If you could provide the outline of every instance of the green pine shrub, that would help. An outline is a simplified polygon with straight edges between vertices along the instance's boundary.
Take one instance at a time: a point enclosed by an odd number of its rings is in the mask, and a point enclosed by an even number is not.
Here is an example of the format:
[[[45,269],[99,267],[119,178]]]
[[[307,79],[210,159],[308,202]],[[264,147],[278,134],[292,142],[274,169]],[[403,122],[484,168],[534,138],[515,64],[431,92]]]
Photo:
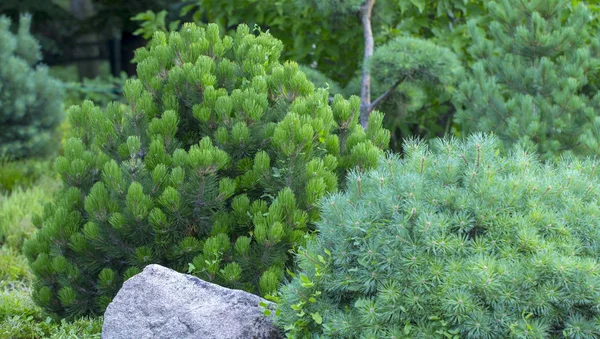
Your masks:
[[[399,86],[375,108],[387,113],[383,125],[392,131],[391,147],[395,150],[401,150],[402,139],[415,134],[427,138],[444,135],[450,132],[450,125],[452,120],[448,111],[452,92],[457,82],[458,75],[463,72],[463,68],[456,54],[449,49],[436,44],[429,40],[406,37],[398,37],[376,48],[368,63],[371,74],[372,88],[372,100],[375,100],[392,88]],[[351,93],[352,89],[349,85],[347,93]],[[354,89],[355,93],[360,93],[359,89]]]
[[[45,66],[37,65],[41,59],[40,47],[38,43],[29,32],[32,17],[24,14],[20,19],[18,31],[15,35],[10,31],[11,21],[5,16],[0,16],[0,92],[0,156],[16,158],[44,155],[55,150],[58,143],[55,130],[62,120],[64,115],[62,106],[63,90],[60,82],[48,75],[48,71]]]
[[[217,25],[201,28],[188,23],[178,32],[156,34],[148,47],[138,50],[135,57],[139,79],[128,80],[124,88],[127,105],[110,104],[103,110],[88,102],[69,111],[73,137],[65,143],[63,156],[56,159],[55,168],[62,177],[65,187],[34,223],[41,228],[23,248],[38,279],[34,294],[36,301],[46,309],[63,316],[102,313],[124,281],[153,262],[182,271],[188,271],[208,281],[261,294],[274,292],[284,277],[285,269],[292,263],[287,252],[302,243],[319,215],[316,205],[323,196],[343,185],[344,173],[351,168],[366,170],[375,166],[389,140],[389,132],[381,128],[382,114],[373,114],[366,131],[358,123],[360,99],[353,97],[348,101],[337,95],[330,104],[327,90],[314,88],[295,63],[279,63],[282,43],[267,33],[253,34],[242,24],[234,36],[220,37]]]
[[[381,160],[377,169],[366,173],[353,172],[348,178],[346,191],[328,196],[321,204],[321,220],[317,224],[318,235],[299,250],[297,275],[280,291],[277,321],[293,338],[597,338],[600,334],[600,274],[598,258],[600,254],[600,192],[597,162],[578,160],[542,164],[534,154],[518,149],[506,156],[499,155],[500,143],[496,137],[473,135],[464,142],[438,139],[428,145],[417,141],[406,141],[404,158],[390,155]]]
[[[600,96],[595,88],[600,68],[600,45],[592,22],[593,16],[584,3],[561,0],[504,0],[489,2],[490,22],[489,29],[485,31],[477,27],[477,22],[469,21],[469,31],[474,44],[467,50],[474,63],[461,82],[459,90],[455,92],[456,120],[460,125],[463,136],[476,131],[497,133],[507,149],[516,143],[535,150],[545,159],[559,157],[563,152],[586,156],[600,154],[600,120],[597,113],[600,108]]]

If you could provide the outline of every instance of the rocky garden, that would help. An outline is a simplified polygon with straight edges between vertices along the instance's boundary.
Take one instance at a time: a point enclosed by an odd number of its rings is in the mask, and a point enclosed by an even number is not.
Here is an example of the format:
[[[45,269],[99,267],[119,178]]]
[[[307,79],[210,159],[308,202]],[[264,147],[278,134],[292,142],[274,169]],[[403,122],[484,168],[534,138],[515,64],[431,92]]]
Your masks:
[[[44,5],[36,0],[0,3],[0,338],[600,338],[600,168],[600,6],[593,1],[565,0],[309,0],[163,1],[53,0]]]

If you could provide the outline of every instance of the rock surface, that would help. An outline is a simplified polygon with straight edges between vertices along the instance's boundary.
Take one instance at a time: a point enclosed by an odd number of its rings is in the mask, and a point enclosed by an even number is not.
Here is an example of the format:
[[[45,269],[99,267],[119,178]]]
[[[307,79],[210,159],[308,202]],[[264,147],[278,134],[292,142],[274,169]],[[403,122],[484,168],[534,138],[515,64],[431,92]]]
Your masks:
[[[102,333],[104,339],[151,339],[169,338],[260,339],[283,338],[280,332],[264,314],[259,306],[260,302],[268,302],[257,296],[243,291],[228,289],[158,265],[149,265],[139,274],[127,280],[105,312]]]

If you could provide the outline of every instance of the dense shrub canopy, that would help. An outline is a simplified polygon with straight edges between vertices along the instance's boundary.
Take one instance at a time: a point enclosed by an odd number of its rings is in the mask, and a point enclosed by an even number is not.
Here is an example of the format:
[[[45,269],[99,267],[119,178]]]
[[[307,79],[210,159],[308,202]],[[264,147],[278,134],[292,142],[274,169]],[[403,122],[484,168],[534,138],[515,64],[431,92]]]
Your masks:
[[[274,292],[283,278],[289,260],[288,251],[304,241],[304,237],[318,217],[317,203],[324,194],[337,190],[347,169],[356,167],[363,170],[373,167],[389,140],[389,133],[381,128],[382,114],[373,114],[366,132],[358,123],[359,99],[336,96],[330,104],[326,90],[316,90],[294,63],[278,63],[283,44],[266,33],[254,34],[243,24],[234,35],[221,38],[216,24],[201,28],[188,23],[178,32],[156,34],[148,47],[136,52],[138,80],[129,80],[124,89],[127,105],[111,104],[103,111],[87,102],[70,110],[69,116],[75,137],[65,143],[65,155],[56,160],[55,166],[66,186],[37,222],[41,229],[24,249],[38,280],[34,298],[48,310],[66,316],[102,312],[125,280],[150,263],[157,263],[182,271],[189,270],[205,280],[262,294]]]
[[[53,132],[63,118],[62,98],[63,93],[61,84],[56,80],[48,76],[47,67],[36,65],[41,59],[40,45],[30,34],[31,16],[23,15],[20,20],[17,35],[11,32],[11,22],[6,16],[0,16],[0,149],[0,156],[19,158],[38,155],[43,155],[52,150],[57,143],[53,138]]]
[[[402,160],[393,154],[381,160],[377,169],[366,173],[356,172],[349,176],[346,192],[332,195],[323,200],[317,238],[308,242],[298,257],[300,270],[296,278],[282,290],[279,321],[294,337],[346,338],[432,338],[458,335],[463,338],[597,338],[600,333],[600,273],[597,259],[600,254],[600,193],[597,163],[589,161],[564,161],[554,164],[542,164],[532,154],[519,149],[506,156],[498,155],[500,144],[496,138],[473,135],[464,142],[453,140],[435,140],[430,147],[421,142],[409,141],[405,144],[406,155]]]
[[[468,50],[475,62],[456,93],[454,100],[457,108],[456,118],[465,134],[479,131],[496,133],[507,147],[517,143],[536,150],[545,159],[553,158],[565,152],[583,155],[600,154],[600,120],[597,115],[600,108],[600,96],[596,90],[587,87],[597,81],[600,68],[600,56],[598,47],[597,30],[593,28],[591,12],[582,4],[572,5],[572,1],[558,0],[504,0],[489,2],[491,24],[486,32],[476,27],[476,22],[469,22],[469,32],[475,42]]]

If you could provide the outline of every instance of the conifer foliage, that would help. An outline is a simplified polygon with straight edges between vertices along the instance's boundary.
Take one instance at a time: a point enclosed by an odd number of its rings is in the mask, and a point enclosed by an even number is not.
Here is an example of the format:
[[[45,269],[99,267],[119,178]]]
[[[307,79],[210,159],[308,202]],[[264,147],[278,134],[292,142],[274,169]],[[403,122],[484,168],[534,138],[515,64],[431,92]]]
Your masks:
[[[63,118],[62,100],[63,94],[61,83],[50,77],[46,67],[37,64],[41,59],[40,45],[30,33],[31,15],[22,15],[20,19],[17,34],[12,34],[11,29],[11,20],[5,16],[0,16],[0,156],[12,158],[20,158],[39,155],[43,155],[52,150],[53,132]]]
[[[104,111],[87,102],[70,110],[69,117],[76,136],[66,142],[64,156],[57,159],[54,165],[65,183],[63,191],[36,222],[41,229],[23,248],[39,281],[33,294],[38,303],[53,312],[65,316],[102,313],[125,279],[139,272],[148,264],[157,263],[182,271],[188,271],[208,281],[261,294],[272,293],[282,280],[289,260],[288,251],[303,241],[318,217],[317,201],[327,193],[337,190],[347,169],[357,167],[360,171],[372,168],[389,141],[389,132],[381,128],[382,114],[373,114],[367,131],[358,124],[360,100],[355,96],[348,101],[337,95],[330,104],[326,90],[316,90],[294,63],[278,63],[283,44],[267,33],[255,34],[242,24],[234,35],[221,38],[216,24],[202,28],[186,23],[179,32],[156,33],[148,47],[135,52],[139,79],[127,81],[124,92],[128,105],[110,104]]]
[[[496,137],[473,135],[463,142],[452,139],[434,140],[429,148],[424,142],[406,141],[404,159],[392,154],[381,160],[377,169],[366,173],[353,172],[349,177],[346,192],[331,195],[322,201],[322,220],[317,223],[318,236],[299,251],[299,271],[290,284],[283,286],[277,320],[294,338],[597,338],[600,334],[600,275],[598,258],[600,254],[600,192],[597,162],[575,160],[549,164],[539,163],[536,156],[519,149],[506,156],[499,155],[500,144]]]
[[[457,120],[462,126],[464,134],[479,131],[497,133],[507,146],[518,142],[537,150],[545,158],[551,158],[564,151],[587,155],[600,153],[600,120],[597,113],[600,108],[600,94],[585,87],[597,79],[600,68],[600,57],[597,53],[598,42],[597,32],[590,27],[592,15],[583,4],[573,5],[571,0],[503,0],[488,3],[492,21],[488,35],[476,27],[476,22],[470,22],[468,27],[475,43],[468,50],[475,61],[471,71],[456,94]]]

